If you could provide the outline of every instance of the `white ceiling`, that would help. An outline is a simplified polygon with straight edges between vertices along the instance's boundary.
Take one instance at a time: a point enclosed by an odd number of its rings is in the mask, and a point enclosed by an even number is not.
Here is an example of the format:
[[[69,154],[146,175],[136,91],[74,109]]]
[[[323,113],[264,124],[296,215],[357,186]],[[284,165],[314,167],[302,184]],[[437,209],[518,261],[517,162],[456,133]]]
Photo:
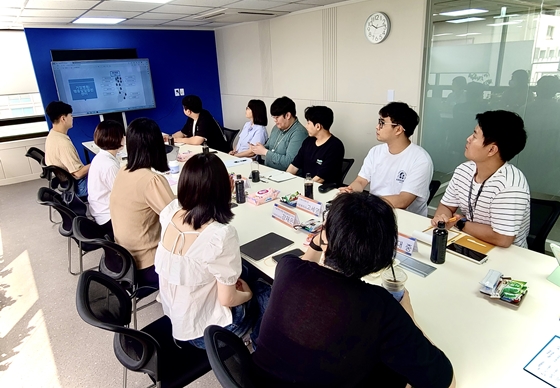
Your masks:
[[[110,17],[125,18],[126,20],[115,27],[125,28],[136,27],[149,28],[170,28],[193,27],[205,29],[211,29],[231,24],[261,20],[271,18],[293,12],[341,2],[343,0],[174,0],[164,4],[143,1],[97,0],[0,0],[0,29],[20,29],[24,27],[59,27],[70,26],[74,20],[80,17]],[[88,27],[94,27],[94,25],[80,25]]]

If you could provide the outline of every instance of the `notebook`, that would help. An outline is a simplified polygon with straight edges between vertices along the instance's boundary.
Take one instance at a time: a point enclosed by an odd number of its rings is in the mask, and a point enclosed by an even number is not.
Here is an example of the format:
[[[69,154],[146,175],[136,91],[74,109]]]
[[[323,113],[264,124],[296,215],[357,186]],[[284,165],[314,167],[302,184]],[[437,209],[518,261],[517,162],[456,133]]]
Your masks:
[[[240,247],[242,257],[258,261],[272,254],[293,244],[294,242],[275,233],[271,232],[250,242],[245,244]]]

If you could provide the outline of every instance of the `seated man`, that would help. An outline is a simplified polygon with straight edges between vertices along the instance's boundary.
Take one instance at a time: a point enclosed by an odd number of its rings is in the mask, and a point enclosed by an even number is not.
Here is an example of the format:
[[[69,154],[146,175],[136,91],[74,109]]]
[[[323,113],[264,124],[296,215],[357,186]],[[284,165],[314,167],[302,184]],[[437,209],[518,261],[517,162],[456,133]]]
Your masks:
[[[52,123],[52,129],[50,130],[45,142],[45,163],[48,165],[55,165],[71,173],[73,177],[77,180],[77,185],[76,192],[79,197],[87,197],[88,193],[87,188],[87,176],[90,166],[89,164],[84,166],[80,159],[76,150],[67,133],[73,126],[72,107],[61,101],[52,101],[46,108],[46,113]]]
[[[518,168],[507,162],[524,149],[527,137],[523,121],[516,113],[499,110],[476,114],[477,124],[472,135],[468,137],[465,149],[465,157],[470,160],[457,167],[432,220],[432,225],[437,225],[438,221],[445,221],[447,228],[455,226],[460,230],[482,240],[501,247],[507,247],[512,244],[526,248],[530,224],[530,193],[528,184],[524,175]],[[454,213],[460,208],[462,216]],[[451,217],[455,217],[454,221],[450,222]]]
[[[293,255],[284,256],[277,265],[272,292],[262,320],[256,350],[252,357],[255,367],[255,387],[404,387],[407,383],[414,387],[446,388],[455,386],[452,365],[444,353],[429,341],[414,321],[410,298],[406,290],[400,303],[382,287],[363,282],[360,277],[388,268],[392,263],[397,237],[396,219],[391,206],[377,196],[360,193],[344,193],[335,198],[326,217],[323,230],[315,238],[302,259]]]
[[[418,114],[405,103],[399,102],[391,102],[380,110],[377,128],[377,140],[385,143],[371,148],[365,159],[357,178],[348,187],[340,188],[341,192],[363,191],[369,182],[371,194],[384,197],[393,207],[407,210],[420,215],[427,216],[427,201],[429,197],[429,185],[432,178],[433,168],[431,157],[424,149],[410,141],[419,121]]]
[[[177,139],[181,142],[192,145],[201,145],[206,140],[208,147],[224,152],[230,151],[225,137],[219,124],[209,112],[202,108],[202,101],[198,96],[192,95],[188,95],[183,98],[182,102],[184,114],[188,117],[186,122],[181,130],[173,134],[173,138]]]
[[[258,143],[251,147],[251,151],[255,154],[263,157],[265,165],[285,172],[297,154],[304,140],[308,137],[307,132],[304,127],[297,119],[295,103],[289,98],[284,96],[275,100],[270,107],[270,112],[276,125],[272,128],[270,137],[265,145]]]
[[[321,183],[341,183],[342,165],[345,151],[343,143],[336,137],[330,133],[330,128],[334,120],[333,110],[325,106],[312,106],[305,109],[305,117],[307,121],[306,127],[309,137],[305,139],[297,155],[286,171],[292,174],[298,174],[302,176],[311,175],[314,181]]]

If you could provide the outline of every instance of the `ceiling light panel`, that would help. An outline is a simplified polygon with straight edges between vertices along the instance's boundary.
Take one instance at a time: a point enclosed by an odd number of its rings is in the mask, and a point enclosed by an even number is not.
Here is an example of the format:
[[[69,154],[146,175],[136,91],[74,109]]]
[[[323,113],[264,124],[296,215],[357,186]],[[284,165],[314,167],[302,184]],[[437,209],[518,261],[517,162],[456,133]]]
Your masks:
[[[485,18],[474,17],[471,17],[467,18],[451,20],[447,20],[446,22],[455,24],[466,23],[470,22],[479,21],[485,20]]]
[[[444,16],[455,17],[471,15],[486,13],[488,12],[488,10],[482,9],[466,9],[462,10],[452,11],[439,13],[439,15]]]

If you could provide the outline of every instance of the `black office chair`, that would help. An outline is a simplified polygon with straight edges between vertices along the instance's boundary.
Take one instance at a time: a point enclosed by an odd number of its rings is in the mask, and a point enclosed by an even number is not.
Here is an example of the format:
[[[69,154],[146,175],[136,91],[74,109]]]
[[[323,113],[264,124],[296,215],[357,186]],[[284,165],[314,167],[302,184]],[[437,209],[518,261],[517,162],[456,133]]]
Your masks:
[[[227,143],[230,151],[234,149],[233,148],[234,141],[237,135],[240,131],[241,130],[236,130],[223,127],[223,132],[226,138]]]
[[[84,217],[76,217],[73,221],[73,229],[74,237],[83,244],[88,244],[103,249],[103,254],[100,260],[99,267],[99,271],[116,281],[129,293],[132,303],[133,328],[137,328],[137,312],[151,305],[156,302],[155,300],[138,308],[137,303],[142,299],[152,294],[159,289],[136,283],[136,265],[133,257],[127,249],[116,243],[110,240],[109,236],[100,237],[97,231],[98,225],[93,221]]]
[[[210,364],[215,375],[222,387],[229,388],[252,388],[258,385],[253,381],[251,372],[253,365],[250,354],[242,339],[231,332],[219,326],[211,325],[205,329],[204,336],[204,340],[207,354]]]
[[[344,186],[344,181],[346,177],[346,176],[354,163],[355,160],[353,159],[348,159],[344,158],[342,164],[342,168],[341,183],[340,181],[341,186]]]
[[[81,275],[78,282],[76,297],[76,305],[78,313],[85,322],[95,327],[115,333],[113,344],[115,356],[124,367],[123,384],[125,388],[127,383],[126,370],[142,372],[147,374],[157,387],[168,388],[183,387],[202,376],[210,370],[210,365],[205,351],[184,343],[179,348],[173,340],[171,322],[167,316],[162,317],[140,330],[128,328],[131,318],[131,301],[127,292],[120,284],[106,275],[96,271],[88,270]]]
[[[560,215],[560,202],[556,201],[531,198],[530,207],[530,230],[527,239],[528,249],[545,254],[545,244],[547,237]]]
[[[431,201],[434,197],[441,185],[441,182],[437,180],[432,180],[429,185],[429,195],[427,203],[429,205]]]
[[[78,197],[77,192],[78,183],[71,173],[55,165],[44,166],[44,170],[50,183],[50,188],[59,192],[60,192],[65,203],[73,207],[73,203],[77,197],[82,202],[87,204],[87,197]]]
[[[79,215],[66,204],[65,204],[60,194],[49,188],[43,187],[38,190],[38,196],[37,200],[39,204],[51,207],[58,212],[62,220],[59,226],[59,233],[68,239],[68,271],[73,275],[78,275],[83,272],[83,255],[88,252],[98,249],[100,247],[83,243],[79,241],[74,237],[73,230],[73,220]],[[78,244],[79,250],[79,260],[80,272],[72,272],[72,239]]]
[[[45,161],[44,163],[45,153],[41,149],[34,147],[30,147],[26,153],[25,156],[34,160],[38,162],[42,170],[42,172],[40,176],[42,179],[47,179],[45,169]]]

